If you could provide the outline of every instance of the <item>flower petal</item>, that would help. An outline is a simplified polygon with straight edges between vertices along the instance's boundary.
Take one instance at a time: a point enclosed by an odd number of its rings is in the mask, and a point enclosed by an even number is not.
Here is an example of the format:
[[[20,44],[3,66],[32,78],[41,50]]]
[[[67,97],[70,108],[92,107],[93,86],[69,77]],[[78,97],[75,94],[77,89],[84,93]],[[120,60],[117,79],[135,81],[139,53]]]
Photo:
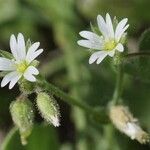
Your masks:
[[[1,87],[3,87],[9,83],[13,77],[17,75],[17,72],[15,71],[13,72],[9,72],[11,73],[6,74],[2,80],[1,85]]]
[[[24,76],[28,81],[35,82],[36,80],[36,78],[32,75],[38,75],[39,73],[39,72],[35,67],[31,66],[29,66],[26,70],[24,74]]]
[[[32,44],[28,50],[26,57],[26,61],[27,59],[30,63],[33,59],[31,61],[31,59],[33,56],[35,52],[38,48],[40,44],[39,42],[35,42],[37,43]]]
[[[109,52],[108,53],[109,56],[112,57],[113,57],[115,53],[115,49],[114,49]]]
[[[127,29],[129,26],[129,24],[125,26],[118,34],[118,36],[116,40],[119,42],[119,41],[124,33]]]
[[[11,35],[10,40],[10,48],[13,55],[16,60],[18,58],[17,51],[17,44],[16,39],[14,35]]]
[[[100,15],[97,16],[97,21],[99,29],[104,37],[107,39],[109,39],[108,30],[105,22],[102,16]]]
[[[30,63],[31,62],[40,55],[43,51],[43,49],[40,49],[36,51],[30,54],[31,55],[27,58],[25,59]]]
[[[106,17],[106,21],[107,29],[109,33],[109,36],[112,38],[114,38],[114,31],[111,18],[109,14],[107,12]]]
[[[26,55],[26,50],[24,36],[20,33],[19,32],[17,39],[18,44],[17,47],[18,56],[21,60],[25,59]]]
[[[10,81],[9,88],[10,89],[14,87],[14,86],[18,81],[21,77],[22,75],[17,73],[15,70],[14,72],[8,73],[3,79],[1,83],[1,87],[3,87],[9,83]]]
[[[10,60],[6,58],[0,57],[0,71],[11,71],[15,70],[15,66],[13,62],[13,61]]]
[[[102,49],[103,46],[102,45],[101,41],[96,40],[98,41],[94,40],[96,41],[84,40],[80,40],[76,42],[78,43],[78,45],[88,48],[98,50]]]
[[[22,75],[17,73],[15,76],[14,74],[14,76],[11,80],[9,85],[9,89],[12,89],[17,82],[18,82]]]
[[[97,59],[97,64],[98,64],[107,56],[107,52],[103,51],[101,51],[93,53],[89,59],[89,64],[91,64],[95,62]]]
[[[89,31],[82,31],[78,34],[80,34],[80,36],[89,40],[93,41],[97,40],[101,40],[101,37],[94,33]]]
[[[38,69],[33,66],[29,66],[28,68],[33,75],[38,75],[39,73]]]
[[[122,31],[128,20],[129,19],[125,18],[121,20],[118,24],[115,31],[115,38],[117,42],[120,40],[120,36],[119,36]]]
[[[119,52],[123,52],[124,50],[124,48],[122,44],[120,42],[116,47],[115,49],[119,51]]]
[[[101,55],[100,53],[96,63],[99,64],[101,63],[103,59],[107,56],[107,53],[103,51],[101,51]]]

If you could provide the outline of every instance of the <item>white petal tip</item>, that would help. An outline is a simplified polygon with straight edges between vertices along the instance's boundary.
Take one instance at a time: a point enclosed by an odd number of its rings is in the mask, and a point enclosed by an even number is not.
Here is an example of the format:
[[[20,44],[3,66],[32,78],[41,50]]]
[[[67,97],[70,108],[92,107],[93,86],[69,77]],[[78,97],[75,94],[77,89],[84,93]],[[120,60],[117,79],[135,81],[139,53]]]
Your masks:
[[[81,40],[77,41],[77,44],[80,45],[80,41]]]
[[[57,117],[52,116],[51,119],[52,124],[56,127],[59,127],[60,125],[59,118]]]
[[[10,90],[16,85],[11,86],[13,85],[9,84],[9,90]]]
[[[23,36],[23,34],[19,32],[18,35],[19,36]]]
[[[110,17],[109,13],[106,13],[106,16]]]
[[[86,45],[82,43],[84,43],[83,40],[79,40],[78,42],[77,40],[77,44],[80,46],[84,46]]]
[[[92,64],[96,61],[94,60],[89,59],[89,64]]]

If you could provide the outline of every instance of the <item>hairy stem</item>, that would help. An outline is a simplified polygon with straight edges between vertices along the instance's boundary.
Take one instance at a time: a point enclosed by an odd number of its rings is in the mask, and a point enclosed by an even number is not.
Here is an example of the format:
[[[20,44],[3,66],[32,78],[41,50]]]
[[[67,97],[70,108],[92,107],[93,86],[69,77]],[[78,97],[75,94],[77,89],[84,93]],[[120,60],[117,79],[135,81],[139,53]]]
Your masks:
[[[16,127],[13,127],[6,136],[0,148],[2,150],[8,149],[7,148],[7,147],[10,141],[16,133],[18,130]]]
[[[138,53],[131,53],[124,56],[124,59],[132,58],[136,57],[145,56],[150,56],[150,52],[140,52]]]
[[[116,83],[114,92],[112,100],[112,104],[114,105],[118,104],[118,103],[120,99],[120,97],[122,93],[123,78],[123,73],[122,66],[120,63],[117,67],[117,72]]]
[[[108,116],[103,114],[107,114],[106,113],[104,108],[101,108],[97,110],[83,102],[84,101],[78,100],[77,100],[67,94],[52,84],[47,82],[45,79],[41,78],[38,81],[38,85],[41,89],[45,89],[46,90],[52,94],[53,94],[58,97],[62,100],[68,103],[69,104],[76,106],[84,110],[86,113],[92,115],[90,114],[94,115],[95,118],[99,118],[98,119],[101,123],[105,123],[108,122],[108,118],[105,116]]]

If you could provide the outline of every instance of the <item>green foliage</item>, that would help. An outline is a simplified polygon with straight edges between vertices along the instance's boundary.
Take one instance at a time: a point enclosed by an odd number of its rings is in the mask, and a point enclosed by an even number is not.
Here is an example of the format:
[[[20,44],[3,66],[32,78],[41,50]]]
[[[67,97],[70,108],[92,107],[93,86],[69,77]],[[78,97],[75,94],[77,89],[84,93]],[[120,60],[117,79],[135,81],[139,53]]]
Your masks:
[[[3,57],[10,59],[14,59],[13,58],[12,54],[6,51],[2,50],[0,50],[0,56]]]
[[[148,29],[144,32],[143,33],[141,36],[139,46],[140,51],[145,51],[145,50],[150,52],[150,29]]]
[[[7,136],[5,140],[6,140],[7,144],[6,145],[2,145],[3,150],[12,150],[12,148],[18,150],[47,150],[51,147],[53,147],[53,150],[58,150],[59,148],[59,143],[57,138],[57,134],[55,130],[52,127],[44,125],[35,125],[33,129],[33,131],[29,138],[29,141],[27,145],[26,146],[22,146],[22,145],[19,138],[19,134],[17,130],[16,129],[12,129]],[[8,143],[7,141],[7,137],[8,139],[10,135],[9,134],[11,134],[11,138]]]
[[[78,46],[76,42],[79,38],[78,32],[81,30],[89,30],[90,24],[90,20],[95,26],[97,13],[104,15],[107,11],[113,16],[117,16],[118,19],[125,17],[129,18],[129,22],[130,26],[128,32],[129,38],[132,37],[135,41],[141,34],[142,30],[149,26],[150,18],[149,8],[150,4],[150,0],[132,0],[128,1],[116,0],[45,0],[5,0],[0,2],[0,45],[2,49],[9,49],[9,35],[21,32],[25,35],[26,38],[30,38],[34,41],[41,41],[41,48],[44,48],[44,52],[41,58],[41,72],[46,76],[49,81],[54,83],[70,94],[71,96],[81,100],[93,107],[106,106],[111,99],[113,94],[116,79],[115,68],[112,67],[113,63],[107,59],[104,60],[103,64],[97,65],[96,64],[90,65],[88,63],[89,53]],[[31,134],[28,140],[28,145],[22,147],[19,137],[19,132],[14,129],[9,133],[8,133],[9,141],[5,146],[5,150],[57,150],[61,149],[96,150],[102,149],[103,150],[146,150],[150,148],[147,146],[140,145],[119,133],[114,133],[110,126],[105,127],[85,115],[82,110],[79,110],[74,107],[73,108],[61,102],[57,99],[60,104],[62,120],[62,127],[60,127],[58,131],[60,136],[61,142],[58,142],[57,132],[51,126],[39,125],[35,125]],[[124,70],[127,74],[125,76],[123,96],[124,103],[128,105],[133,113],[138,117],[145,130],[150,131],[150,116],[149,118],[150,111],[149,107],[150,103],[149,99],[150,95],[150,68],[149,56],[135,56],[124,60]],[[0,134],[5,129],[9,129],[12,125],[11,118],[9,112],[9,105],[14,98],[19,94],[17,86],[12,91],[8,91],[7,88],[0,89]],[[139,52],[150,52],[150,28],[143,33],[139,43]],[[10,53],[0,50],[0,57],[4,56],[11,59],[12,57]],[[36,112],[36,123],[41,123],[40,115]],[[29,85],[27,93],[28,93],[34,88]],[[36,99],[34,94],[29,97],[32,100]],[[93,29],[97,32],[97,27]]]

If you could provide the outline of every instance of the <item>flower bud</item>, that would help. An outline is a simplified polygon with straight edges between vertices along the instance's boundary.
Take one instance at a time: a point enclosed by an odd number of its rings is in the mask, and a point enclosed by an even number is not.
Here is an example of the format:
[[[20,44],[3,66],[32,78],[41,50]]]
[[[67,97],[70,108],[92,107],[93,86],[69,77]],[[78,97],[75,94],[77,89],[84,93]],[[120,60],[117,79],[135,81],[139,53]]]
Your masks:
[[[137,119],[133,117],[133,115],[129,112],[128,107],[123,106],[119,105],[117,106],[113,106],[110,108],[110,112],[109,115],[111,120],[115,127],[123,133],[130,137],[133,141],[135,139],[142,144],[144,144],[150,141],[149,135],[139,126],[138,121]]]
[[[32,103],[26,98],[26,100],[23,96],[23,99],[19,98],[15,101],[12,102],[10,106],[10,110],[12,118],[14,123],[18,128],[20,133],[21,139],[22,144],[25,145],[27,144],[27,140],[26,140],[31,133],[33,125],[34,114],[33,111]]]
[[[46,93],[44,92],[40,92],[39,94],[38,92],[37,99],[37,106],[43,118],[48,122],[52,124],[56,127],[58,127],[60,125],[59,120],[60,114],[58,105],[52,96],[50,96]]]

